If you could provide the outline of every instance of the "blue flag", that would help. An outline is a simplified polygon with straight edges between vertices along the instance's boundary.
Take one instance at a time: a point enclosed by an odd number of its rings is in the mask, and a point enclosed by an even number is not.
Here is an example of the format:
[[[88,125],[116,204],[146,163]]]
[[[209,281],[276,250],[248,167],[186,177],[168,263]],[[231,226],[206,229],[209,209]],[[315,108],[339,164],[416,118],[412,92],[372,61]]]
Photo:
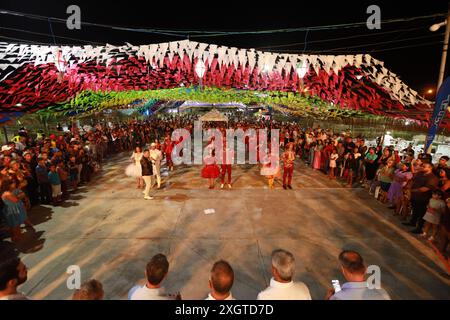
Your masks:
[[[449,105],[450,97],[450,77],[448,77],[443,83],[440,88],[436,97],[435,107],[433,113],[429,130],[426,140],[425,145],[425,150],[428,150],[432,143],[440,125],[446,113],[447,109]]]

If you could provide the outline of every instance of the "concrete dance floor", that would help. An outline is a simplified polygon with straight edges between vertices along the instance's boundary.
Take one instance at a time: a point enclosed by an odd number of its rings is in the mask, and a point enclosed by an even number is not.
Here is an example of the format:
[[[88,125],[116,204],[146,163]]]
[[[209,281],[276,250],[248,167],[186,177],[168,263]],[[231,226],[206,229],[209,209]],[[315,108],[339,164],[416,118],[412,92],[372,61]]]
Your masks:
[[[268,190],[257,166],[234,166],[232,190],[208,190],[206,181],[200,178],[200,166],[181,167],[172,172],[163,190],[154,192],[155,200],[145,201],[140,190],[136,189],[134,180],[124,176],[125,167],[129,163],[127,155],[114,158],[104,168],[104,173],[87,186],[83,187],[61,207],[40,206],[33,209],[29,216],[36,224],[36,233],[28,232],[20,249],[23,253],[23,259],[29,268],[29,279],[20,289],[35,299],[68,299],[72,293],[66,286],[66,268],[71,265],[80,265],[82,281],[95,277],[103,283],[107,299],[126,299],[128,290],[136,283],[143,281],[146,262],[155,254],[161,252],[167,255],[171,264],[165,286],[168,292],[180,291],[184,299],[204,299],[208,292],[209,271],[214,261],[222,258],[228,260],[235,270],[235,282],[232,292],[237,299],[253,299],[270,281],[270,254],[273,249],[282,248],[289,250],[295,255],[297,263],[295,278],[304,282],[309,286],[313,299],[323,299],[332,279],[344,280],[340,274],[337,256],[342,248],[354,249],[362,253],[366,263],[380,266],[382,286],[396,299],[450,299],[450,280],[440,259],[428,245],[409,234],[392,212],[377,202],[362,189],[347,189],[300,163],[296,163],[293,190],[284,191],[279,183],[276,190]],[[204,209],[215,209],[215,213],[206,215]]]

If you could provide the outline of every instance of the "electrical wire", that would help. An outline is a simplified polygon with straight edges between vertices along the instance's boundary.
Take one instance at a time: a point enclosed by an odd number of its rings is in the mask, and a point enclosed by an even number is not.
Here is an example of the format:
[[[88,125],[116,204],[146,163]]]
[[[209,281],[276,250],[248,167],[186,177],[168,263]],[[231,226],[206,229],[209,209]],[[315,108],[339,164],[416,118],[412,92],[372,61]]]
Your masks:
[[[30,43],[42,45],[48,45],[48,43],[41,42],[29,40],[19,38],[11,37],[0,35],[0,38],[4,39],[17,41],[19,43],[29,44]]]
[[[4,27],[0,27],[0,29],[18,32],[21,32],[34,35],[47,36],[51,35],[47,33],[45,33],[35,32],[27,30],[20,29],[14,28]],[[59,36],[54,35],[55,38],[70,40],[71,40],[88,43],[90,44],[103,45],[105,44],[103,43],[90,41],[76,38],[69,37]]]
[[[416,37],[400,39],[387,41],[381,42],[364,44],[352,46],[330,49],[326,50],[329,52],[336,51],[342,49],[350,49],[364,47],[376,45],[390,44],[393,43],[408,41],[413,40],[425,39],[434,37],[439,36],[444,36],[444,33],[441,33],[437,34],[433,34],[425,36]]]
[[[225,32],[218,32],[214,33],[210,32],[203,32],[207,34],[199,36],[194,34],[192,37],[200,37],[219,36],[238,35],[261,34],[283,33],[298,32],[303,32],[307,30],[312,31],[330,30],[339,29],[345,29],[359,27],[363,27],[367,26],[367,22],[365,21],[363,22],[343,24],[330,25],[311,27],[292,28],[282,29],[267,30],[257,31],[247,31]],[[384,25],[394,23],[409,22],[422,19],[428,19],[441,17],[445,17],[448,15],[443,13],[442,14],[438,14],[423,16],[385,20],[381,22]]]
[[[111,25],[86,22],[81,21],[81,25],[96,27],[108,28],[113,30],[126,31],[138,32],[145,33],[151,33],[155,34],[172,36],[179,37],[187,37],[183,34],[177,34],[171,33],[164,31],[159,31],[154,29],[136,28],[123,27]],[[66,23],[66,19],[64,19],[53,17],[49,17],[13,11],[0,9],[0,14],[17,16],[37,20],[44,21],[48,21],[48,20],[59,23]]]
[[[444,42],[442,41],[436,41],[434,42],[422,43],[420,44],[408,46],[403,46],[390,48],[382,49],[376,50],[378,49],[376,49],[371,52],[382,52],[396,50],[408,48],[420,47],[425,46],[433,45],[437,44],[441,44]]]
[[[157,29],[139,28],[125,27],[113,25],[94,23],[81,21],[81,25],[106,28],[114,30],[137,32],[146,33],[158,34],[177,37],[186,37],[186,35],[190,35],[190,37],[214,37],[221,36],[244,35],[283,33],[299,32],[336,29],[342,29],[366,26],[366,21],[363,22],[340,24],[308,27],[292,28],[249,31],[218,31],[196,30],[179,30]],[[0,9],[0,14],[18,16],[38,20],[47,20],[49,19],[54,22],[62,23],[66,23],[66,19],[57,18],[25,13],[14,11]],[[442,17],[446,16],[445,12],[436,14],[404,18],[391,19],[382,21],[383,25],[394,23],[398,23],[409,22],[418,20]]]
[[[424,29],[424,27],[415,27],[417,28],[413,28],[401,29],[389,31],[377,33],[368,33],[350,36],[334,38],[319,40],[309,41],[308,44],[318,43],[331,42],[343,40],[354,39],[354,38],[367,37],[378,36],[388,34],[403,32],[415,31]],[[297,43],[292,43],[279,45],[275,45],[258,47],[255,49],[267,49],[278,48],[304,45],[306,43],[304,42],[295,42]]]
[[[305,46],[303,52],[308,53],[340,52],[356,52],[347,49],[352,49],[376,45],[390,44],[407,41],[428,38],[436,36],[441,36],[444,34],[433,34],[427,36],[408,38],[396,40],[382,42],[363,44],[359,45],[336,48],[321,50],[312,50],[306,51],[306,41],[297,44],[304,44]],[[55,36],[52,34],[41,33],[20,29],[4,27],[0,27],[0,29],[15,31],[38,35],[47,36],[51,35],[57,38],[72,40],[89,43],[103,45],[102,43],[94,42],[75,38],[59,36]],[[423,45],[430,45],[440,43],[443,41],[438,41],[436,42],[430,42],[419,45],[404,46],[382,49],[372,49],[371,52],[380,52],[408,48],[419,47]],[[330,39],[311,41],[308,42],[308,44],[325,42],[348,39],[353,38],[370,36],[365,34],[363,35],[357,35],[353,36]],[[41,42],[11,37],[1,36],[0,38],[25,42],[34,42],[32,43],[47,45],[48,43]],[[377,35],[416,30],[421,28],[412,28],[408,29],[403,29],[375,34]],[[291,50],[288,52],[294,52],[298,53],[298,50]],[[309,32],[306,32],[305,39],[306,40]],[[278,48],[282,46],[274,46]],[[374,33],[369,35],[375,35]],[[262,48],[268,48],[267,46]]]
[[[412,48],[426,46],[434,45],[439,44],[443,44],[443,41],[433,41],[435,42],[430,42],[413,45],[404,46],[387,48],[385,49],[375,49],[371,51],[373,52],[381,52],[397,50],[407,48]],[[359,50],[352,50],[354,51],[347,50],[343,50],[343,49],[340,51],[334,51],[331,53],[336,54],[351,54],[366,53],[368,52],[363,52]],[[304,53],[307,54],[313,54],[326,53],[330,51],[326,50],[311,50]],[[276,52],[279,53],[288,53],[299,54],[298,50],[284,50],[281,52]]]

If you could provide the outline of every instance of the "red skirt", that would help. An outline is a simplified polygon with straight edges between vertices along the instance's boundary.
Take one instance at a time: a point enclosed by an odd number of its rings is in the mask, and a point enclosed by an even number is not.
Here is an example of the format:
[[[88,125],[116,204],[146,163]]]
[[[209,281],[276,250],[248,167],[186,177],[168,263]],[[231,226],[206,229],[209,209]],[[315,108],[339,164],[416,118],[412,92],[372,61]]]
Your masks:
[[[202,178],[208,178],[206,179],[212,178],[214,179],[219,177],[220,175],[220,170],[218,166],[214,164],[210,164],[212,165],[207,165],[202,169],[201,174]]]

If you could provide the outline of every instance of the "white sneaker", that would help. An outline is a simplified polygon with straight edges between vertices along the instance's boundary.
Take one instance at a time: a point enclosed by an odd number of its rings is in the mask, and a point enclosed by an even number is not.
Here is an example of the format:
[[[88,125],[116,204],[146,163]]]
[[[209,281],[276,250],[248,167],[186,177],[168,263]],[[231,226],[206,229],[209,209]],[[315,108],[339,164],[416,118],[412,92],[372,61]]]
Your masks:
[[[145,191],[142,191],[142,194],[145,194]]]
[[[224,188],[224,184],[221,184],[220,188],[223,189]]]
[[[231,189],[232,188],[230,183],[229,185],[228,183],[228,188]]]
[[[145,196],[144,199],[147,200],[153,200],[154,198],[149,196]]]

